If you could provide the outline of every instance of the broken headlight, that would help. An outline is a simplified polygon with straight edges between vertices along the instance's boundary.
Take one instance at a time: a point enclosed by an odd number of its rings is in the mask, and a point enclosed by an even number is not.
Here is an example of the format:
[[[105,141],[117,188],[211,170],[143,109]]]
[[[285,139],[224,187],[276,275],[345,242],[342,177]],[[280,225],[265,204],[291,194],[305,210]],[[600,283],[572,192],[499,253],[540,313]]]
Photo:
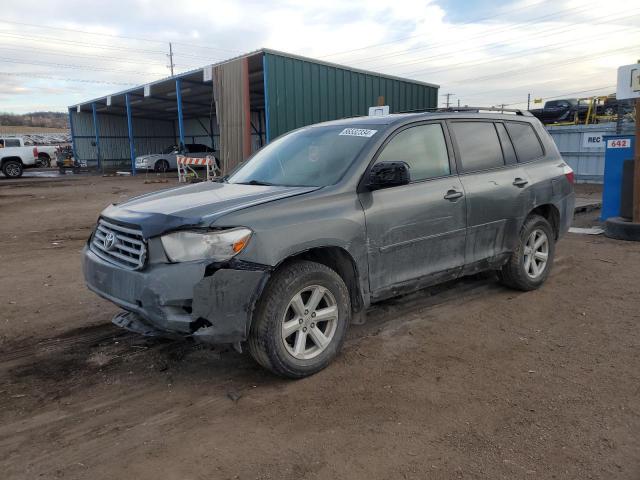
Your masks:
[[[216,261],[223,261],[228,260],[243,250],[251,237],[252,232],[249,228],[240,227],[231,229],[211,232],[179,231],[167,234],[161,237],[162,244],[169,260],[173,262],[181,262],[208,259]]]

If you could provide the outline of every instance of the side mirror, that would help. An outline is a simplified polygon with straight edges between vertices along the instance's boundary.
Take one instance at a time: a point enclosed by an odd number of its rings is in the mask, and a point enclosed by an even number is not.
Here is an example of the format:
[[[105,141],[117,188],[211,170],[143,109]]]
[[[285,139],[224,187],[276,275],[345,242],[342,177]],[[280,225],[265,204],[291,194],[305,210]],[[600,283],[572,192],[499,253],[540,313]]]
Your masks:
[[[405,185],[409,183],[410,181],[409,165],[405,162],[401,161],[394,161],[392,162],[381,162],[373,165],[369,173],[369,178],[367,186],[370,190],[380,189],[394,186]]]

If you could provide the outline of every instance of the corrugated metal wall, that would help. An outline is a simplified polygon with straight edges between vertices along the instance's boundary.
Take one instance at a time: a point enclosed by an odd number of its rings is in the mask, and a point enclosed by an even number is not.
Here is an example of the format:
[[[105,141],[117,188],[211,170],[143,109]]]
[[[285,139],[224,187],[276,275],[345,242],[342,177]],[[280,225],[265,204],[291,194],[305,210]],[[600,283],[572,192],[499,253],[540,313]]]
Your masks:
[[[212,146],[211,123],[213,128],[213,147],[217,152],[219,149],[219,133],[218,126],[216,121],[211,122],[207,116],[202,118],[190,118],[184,120],[185,139],[185,143],[193,143],[204,144],[208,146]],[[175,131],[178,132],[178,121],[175,119]]]
[[[546,128],[554,140],[562,156],[575,172],[576,180],[581,183],[602,183],[604,172],[605,145],[591,146],[585,141],[585,137],[601,134],[606,135],[612,135],[616,133],[616,123],[605,123],[604,124],[559,126],[547,126]],[[621,133],[626,134],[633,133],[633,125],[627,124]]]
[[[100,153],[104,168],[130,167],[130,156],[127,123],[126,116],[108,114],[98,114],[98,122]],[[133,122],[136,155],[151,153],[159,153],[168,146],[176,143],[176,136],[173,122],[134,117]],[[97,148],[95,144],[95,133],[92,113],[71,111],[72,116],[74,139],[77,156],[82,160],[86,160],[89,166],[94,167],[97,163]]]
[[[240,58],[214,67],[214,80],[216,84],[216,110],[220,132],[220,147],[221,155],[220,162],[224,173],[231,171],[236,165],[244,160],[243,147],[250,113],[249,106],[245,101],[245,95],[248,99],[248,91],[245,92],[245,86],[248,73],[246,69],[246,58]]]
[[[268,135],[271,139],[296,128],[319,122],[354,116],[367,115],[369,107],[377,105],[379,96],[384,97],[384,103],[390,106],[391,112],[437,107],[438,88],[430,86],[354,71],[344,68],[326,65],[266,52],[264,55]]]

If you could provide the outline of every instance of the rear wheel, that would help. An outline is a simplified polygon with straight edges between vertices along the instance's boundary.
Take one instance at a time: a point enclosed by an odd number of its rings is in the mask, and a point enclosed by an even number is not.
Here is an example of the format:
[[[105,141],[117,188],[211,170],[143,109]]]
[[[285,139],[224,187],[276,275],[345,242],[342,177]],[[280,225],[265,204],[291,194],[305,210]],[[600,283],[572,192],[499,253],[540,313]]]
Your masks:
[[[40,154],[37,161],[37,166],[41,168],[47,168],[51,166],[50,158],[46,155]]]
[[[23,172],[23,166],[21,162],[17,160],[8,160],[3,163],[2,167],[2,171],[5,176],[9,178],[18,178],[22,176]]]
[[[291,378],[301,378],[313,374],[326,367],[338,353],[342,345],[351,314],[350,298],[345,283],[336,272],[324,265],[308,261],[301,261],[289,265],[274,274],[261,299],[255,314],[249,340],[249,349],[254,359],[264,367],[279,375]]]
[[[162,160],[158,160],[155,164],[154,169],[157,172],[167,172],[169,169],[169,164],[167,160],[161,159]]]
[[[538,215],[531,215],[524,223],[521,230],[517,247],[500,273],[502,282],[509,287],[520,290],[527,291],[539,288],[546,280],[552,268],[555,250],[555,238],[552,227],[546,219]]]

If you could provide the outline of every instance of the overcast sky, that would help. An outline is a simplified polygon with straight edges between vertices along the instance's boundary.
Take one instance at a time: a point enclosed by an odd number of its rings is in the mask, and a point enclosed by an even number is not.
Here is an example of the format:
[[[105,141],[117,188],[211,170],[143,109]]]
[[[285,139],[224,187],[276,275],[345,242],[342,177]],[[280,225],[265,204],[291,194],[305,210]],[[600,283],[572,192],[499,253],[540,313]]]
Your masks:
[[[640,2],[629,0],[538,0],[512,1],[482,0],[370,0],[246,1],[226,0],[137,1],[47,0],[3,0],[0,28],[0,111],[23,112],[38,110],[65,111],[69,105],[167,76],[168,41],[173,41],[178,73],[263,47],[267,47],[370,70],[441,84],[440,94],[453,93],[452,102],[471,105],[526,104],[527,92],[534,97],[585,96],[615,92],[616,67],[640,60]]]

